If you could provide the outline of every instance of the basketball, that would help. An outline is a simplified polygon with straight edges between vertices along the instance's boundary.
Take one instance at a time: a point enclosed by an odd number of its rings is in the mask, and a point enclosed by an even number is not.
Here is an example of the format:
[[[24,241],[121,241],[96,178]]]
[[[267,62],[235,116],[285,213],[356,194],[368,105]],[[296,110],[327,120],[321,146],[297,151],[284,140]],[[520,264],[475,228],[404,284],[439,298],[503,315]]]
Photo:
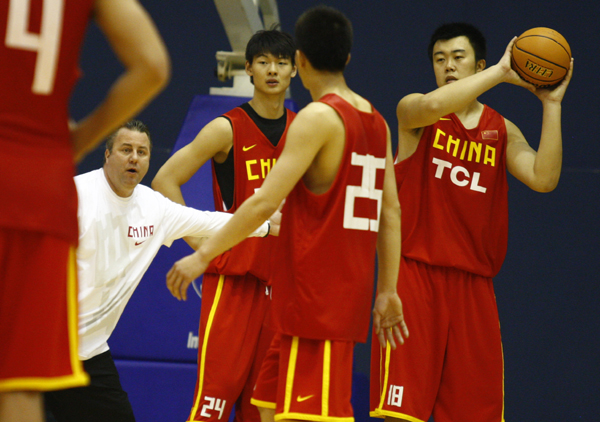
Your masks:
[[[569,69],[571,58],[571,52],[570,47],[565,38],[558,32],[549,28],[539,27],[528,30],[520,35],[513,45],[512,54],[511,66],[519,75],[524,80],[533,84],[538,87],[548,87],[559,83],[566,75]]]

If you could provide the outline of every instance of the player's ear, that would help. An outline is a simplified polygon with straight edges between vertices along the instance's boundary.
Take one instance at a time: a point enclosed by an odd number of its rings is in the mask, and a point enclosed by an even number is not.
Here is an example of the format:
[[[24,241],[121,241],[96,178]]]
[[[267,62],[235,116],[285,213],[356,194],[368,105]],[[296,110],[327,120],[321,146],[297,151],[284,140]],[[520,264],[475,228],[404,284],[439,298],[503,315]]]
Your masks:
[[[305,65],[306,58],[303,53],[299,50],[296,50],[295,62],[297,67],[300,67]]]
[[[476,72],[480,72],[484,70],[486,66],[486,62],[485,59],[482,59],[478,61],[476,65]]]
[[[248,61],[246,61],[245,65],[245,69],[246,73],[250,76],[254,76],[253,75],[251,67],[251,63]]]
[[[347,66],[349,63],[351,59],[351,55],[349,52],[345,65]]]

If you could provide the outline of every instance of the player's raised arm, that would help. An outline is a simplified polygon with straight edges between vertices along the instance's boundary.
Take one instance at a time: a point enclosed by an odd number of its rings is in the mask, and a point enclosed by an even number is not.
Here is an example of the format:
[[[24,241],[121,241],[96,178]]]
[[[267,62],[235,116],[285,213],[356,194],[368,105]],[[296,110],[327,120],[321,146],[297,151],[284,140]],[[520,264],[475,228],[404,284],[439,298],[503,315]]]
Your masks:
[[[165,46],[151,18],[137,0],[95,0],[94,17],[98,25],[107,38],[116,55],[125,68],[125,72],[117,79],[100,105],[89,115],[80,121],[72,131],[72,140],[76,159],[80,159],[120,124],[137,114],[148,102],[158,94],[167,83],[170,76],[170,60]]]
[[[438,89],[425,94],[409,94],[400,101],[397,107],[397,113],[399,129],[408,130],[427,126],[433,124],[441,117],[465,108],[485,92],[502,82],[506,82],[522,86],[530,90],[535,89],[532,85],[522,80],[511,68],[510,64],[511,50],[516,38],[512,39],[506,48],[503,56],[497,64],[486,69],[486,61],[482,59],[478,60],[473,63],[465,63],[466,58],[465,51],[469,42],[466,37],[461,37],[465,47],[456,44],[450,45],[448,41],[438,41],[432,51],[432,60]],[[475,74],[460,79],[463,66],[475,68]]]
[[[533,93],[542,101],[543,117],[539,147],[537,152],[529,145],[521,131],[509,120],[505,119],[508,137],[507,152],[507,167],[510,173],[530,188],[539,192],[551,192],[557,185],[560,177],[562,165],[562,127],[561,123],[562,109],[562,100],[573,74],[573,58],[569,70],[564,80],[557,86],[552,89],[538,88]]]

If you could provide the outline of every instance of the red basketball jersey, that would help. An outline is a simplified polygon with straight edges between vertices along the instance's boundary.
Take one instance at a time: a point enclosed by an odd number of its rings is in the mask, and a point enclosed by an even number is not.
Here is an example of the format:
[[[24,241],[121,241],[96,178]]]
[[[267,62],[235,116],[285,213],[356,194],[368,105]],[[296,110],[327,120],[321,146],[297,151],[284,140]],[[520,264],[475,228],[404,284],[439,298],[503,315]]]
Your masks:
[[[73,180],[74,172],[73,155],[68,127],[68,102],[78,74],[78,59],[81,45],[92,9],[93,0],[0,0],[0,85],[3,89],[0,104],[0,205],[0,226],[44,232],[71,240],[77,241],[77,197]]]
[[[213,191],[216,210],[234,213],[238,207],[260,187],[282,151],[284,146],[287,130],[296,113],[286,109],[286,128],[277,146],[273,145],[244,110],[238,107],[223,115],[230,119],[233,130],[234,188],[233,205],[226,211],[213,164]],[[255,238],[249,238],[213,260],[209,271],[227,275],[242,275],[249,273],[264,281],[268,281],[270,277],[272,253],[278,239],[273,236],[265,239]]]
[[[373,289],[376,246],[385,170],[386,144],[386,123],[375,109],[370,113],[360,112],[336,94],[328,94],[319,100],[335,109],[344,122],[346,133],[345,149],[337,176],[329,190],[321,195],[312,194],[301,179],[288,196],[284,207],[279,247],[273,272],[273,310],[277,328],[284,334],[312,339],[344,340],[365,342],[368,332]]]
[[[506,255],[508,230],[508,187],[506,173],[506,155],[507,135],[504,118],[491,108],[485,106],[477,128],[466,129],[455,114],[447,115],[434,124],[425,128],[416,151],[413,155],[395,166],[402,212],[402,255],[433,265],[453,267],[488,277],[494,277],[498,272]]]

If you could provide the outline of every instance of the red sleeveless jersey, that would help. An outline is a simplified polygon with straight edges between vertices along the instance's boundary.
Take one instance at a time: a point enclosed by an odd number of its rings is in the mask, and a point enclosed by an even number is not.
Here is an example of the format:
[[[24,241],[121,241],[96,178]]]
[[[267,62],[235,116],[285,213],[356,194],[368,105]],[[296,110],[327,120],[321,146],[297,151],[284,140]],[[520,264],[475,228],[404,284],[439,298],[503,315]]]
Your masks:
[[[337,95],[329,94],[319,100],[335,109],[342,119],[346,130],[345,148],[338,173],[330,189],[325,193],[317,195],[308,190],[303,181],[299,181],[287,198],[284,207],[279,247],[273,272],[273,319],[283,334],[306,338],[365,342],[369,326],[374,277],[375,255],[385,169],[386,145],[387,134],[385,121],[375,109],[370,113],[361,112]]]
[[[407,257],[433,265],[452,267],[493,278],[498,272],[506,255],[508,231],[508,187],[506,173],[506,156],[507,134],[504,118],[491,108],[485,106],[477,128],[466,129],[455,114],[447,115],[434,124],[425,128],[416,151],[413,155],[395,166],[400,201],[402,208],[402,254]]]
[[[212,167],[215,210],[234,213],[244,201],[258,190],[279,156],[284,146],[287,130],[296,113],[286,109],[286,127],[278,144],[274,146],[242,108],[237,107],[224,115],[231,121],[233,132],[234,188],[233,204],[230,209],[226,210],[217,179],[214,164]],[[262,280],[268,282],[270,277],[272,253],[278,240],[275,236],[266,239],[254,238],[247,239],[213,260],[208,271],[226,275],[242,275],[249,273]]]
[[[74,165],[68,125],[68,104],[73,86],[77,79],[80,48],[92,10],[93,0],[0,0],[0,85],[3,89],[0,104],[0,205],[0,226],[47,233],[73,241],[77,241],[77,197],[73,179]]]

